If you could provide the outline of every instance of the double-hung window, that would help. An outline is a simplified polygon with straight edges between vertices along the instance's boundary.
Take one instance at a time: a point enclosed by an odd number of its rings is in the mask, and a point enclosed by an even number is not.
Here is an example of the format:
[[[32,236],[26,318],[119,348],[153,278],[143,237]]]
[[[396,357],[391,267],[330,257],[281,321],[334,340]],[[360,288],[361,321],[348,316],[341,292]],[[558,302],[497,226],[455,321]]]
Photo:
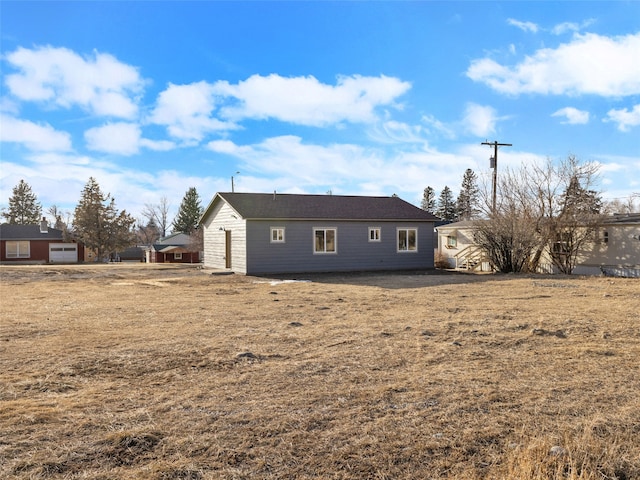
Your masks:
[[[413,228],[399,228],[397,231],[397,235],[398,239],[397,248],[398,252],[408,252],[417,251],[417,229]]]
[[[6,258],[30,258],[30,241],[6,241]]]
[[[314,253],[337,253],[336,241],[337,243],[337,232],[336,228],[314,228]]]
[[[284,227],[271,227],[271,243],[285,243],[285,231]]]

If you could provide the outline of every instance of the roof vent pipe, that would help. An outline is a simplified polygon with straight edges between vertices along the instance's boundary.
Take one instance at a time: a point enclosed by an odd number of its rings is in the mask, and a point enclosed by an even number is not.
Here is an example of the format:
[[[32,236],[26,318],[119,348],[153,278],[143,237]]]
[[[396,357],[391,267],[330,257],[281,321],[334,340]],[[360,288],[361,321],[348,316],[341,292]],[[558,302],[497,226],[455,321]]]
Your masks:
[[[45,217],[44,216],[42,220],[40,223],[40,233],[44,234],[48,233],[48,223]]]
[[[273,195],[273,200],[277,199],[276,198],[276,190],[274,190]]]

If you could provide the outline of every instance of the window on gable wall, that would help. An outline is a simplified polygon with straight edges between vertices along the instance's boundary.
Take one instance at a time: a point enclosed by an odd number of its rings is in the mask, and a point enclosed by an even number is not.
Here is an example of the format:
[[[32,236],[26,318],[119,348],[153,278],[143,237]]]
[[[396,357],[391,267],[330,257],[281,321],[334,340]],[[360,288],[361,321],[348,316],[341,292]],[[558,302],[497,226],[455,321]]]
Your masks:
[[[398,236],[398,252],[413,251],[417,251],[417,229],[411,228],[401,228],[397,230]]]
[[[336,253],[336,246],[337,232],[335,228],[314,228],[314,253]]]
[[[282,227],[272,227],[271,230],[271,243],[284,243],[285,241],[285,229]]]

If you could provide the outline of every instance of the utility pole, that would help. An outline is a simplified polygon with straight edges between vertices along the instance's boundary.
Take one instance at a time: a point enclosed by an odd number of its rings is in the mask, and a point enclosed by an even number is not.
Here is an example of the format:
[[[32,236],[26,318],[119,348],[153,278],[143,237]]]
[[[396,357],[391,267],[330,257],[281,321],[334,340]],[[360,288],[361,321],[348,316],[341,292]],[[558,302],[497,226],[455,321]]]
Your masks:
[[[231,190],[233,194],[234,192],[234,176],[231,176]],[[235,174],[237,175],[241,173],[238,170]]]
[[[502,143],[498,143],[497,141],[491,142],[485,142],[480,143],[483,145],[490,145],[494,146],[494,155],[490,159],[490,166],[493,170],[492,177],[492,213],[495,213],[496,208],[497,174],[498,146],[512,146],[512,144]]]

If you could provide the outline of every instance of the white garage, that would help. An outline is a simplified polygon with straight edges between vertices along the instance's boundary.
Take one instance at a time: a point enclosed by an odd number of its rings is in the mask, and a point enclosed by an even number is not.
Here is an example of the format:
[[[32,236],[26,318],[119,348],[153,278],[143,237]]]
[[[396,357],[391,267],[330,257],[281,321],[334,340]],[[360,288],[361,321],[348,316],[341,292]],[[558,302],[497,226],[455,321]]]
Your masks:
[[[49,261],[52,263],[78,263],[78,248],[77,244],[73,243],[50,243],[49,246]]]

